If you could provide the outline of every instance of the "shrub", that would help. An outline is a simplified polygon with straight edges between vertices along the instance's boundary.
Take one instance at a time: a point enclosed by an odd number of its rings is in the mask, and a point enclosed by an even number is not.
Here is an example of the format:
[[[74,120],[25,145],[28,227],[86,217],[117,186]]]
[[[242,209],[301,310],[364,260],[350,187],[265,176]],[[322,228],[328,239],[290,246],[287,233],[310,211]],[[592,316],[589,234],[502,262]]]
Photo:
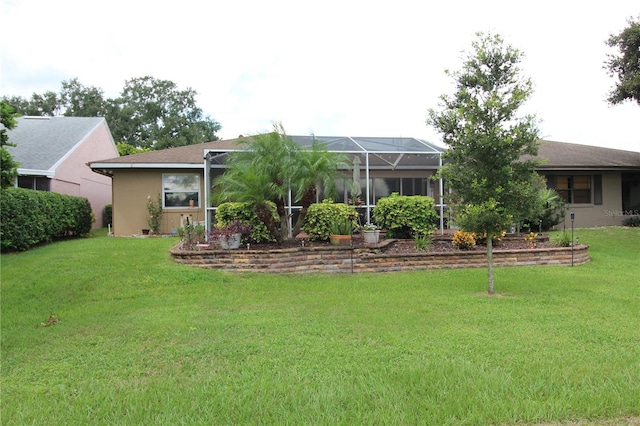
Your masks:
[[[563,247],[567,247],[571,246],[571,236],[569,232],[563,231],[563,232],[556,235],[553,241],[556,244]]]
[[[342,235],[352,235],[354,228],[354,223],[352,218],[348,217],[340,217],[334,221],[331,225],[331,234]]]
[[[640,227],[640,216],[629,216],[623,220],[623,226],[632,227]]]
[[[459,249],[468,250],[472,249],[476,244],[475,234],[471,232],[467,232],[459,230],[453,234],[452,240],[452,244]]]
[[[377,203],[373,211],[374,222],[382,228],[387,229],[387,236],[394,238],[412,238],[417,235],[423,235],[432,234],[437,226],[438,216],[435,210],[435,204],[433,198],[426,196],[401,196],[397,193],[392,193],[390,196],[381,198]]]
[[[530,232],[523,238],[532,249],[535,245],[535,243],[537,235],[535,232]]]
[[[102,226],[103,228],[107,228],[109,224],[112,224],[112,215],[113,211],[112,204],[107,204],[104,209],[103,214],[103,221]]]
[[[72,196],[42,191],[37,191],[18,188],[8,188],[0,192],[0,215],[2,222],[0,228],[1,250],[26,250],[35,245],[52,241],[55,238],[70,236],[83,236],[89,234],[94,220],[90,204],[86,198]]]
[[[486,245],[487,236],[486,232],[481,235],[479,235],[475,234],[475,238],[476,244],[482,245]],[[492,242],[497,243],[499,243],[503,238],[506,234],[506,231],[500,231],[500,232],[493,235]]]
[[[347,205],[343,203],[335,203],[331,200],[326,199],[321,203],[312,204],[308,209],[303,228],[312,240],[328,240],[332,233],[332,228],[334,224],[345,220],[351,222],[351,229],[355,229],[358,225],[357,220],[358,215],[354,206]]]
[[[257,217],[253,203],[245,202],[227,202],[219,205],[216,211],[215,219],[218,227],[223,227],[234,221],[250,225],[251,229],[249,240],[258,243],[275,241],[268,230],[265,224]],[[271,202],[267,202],[272,212],[273,221],[279,222],[279,218],[275,204]]]
[[[417,234],[414,236],[414,240],[415,248],[418,250],[422,251],[426,250],[431,246],[432,242],[432,235],[430,234]]]

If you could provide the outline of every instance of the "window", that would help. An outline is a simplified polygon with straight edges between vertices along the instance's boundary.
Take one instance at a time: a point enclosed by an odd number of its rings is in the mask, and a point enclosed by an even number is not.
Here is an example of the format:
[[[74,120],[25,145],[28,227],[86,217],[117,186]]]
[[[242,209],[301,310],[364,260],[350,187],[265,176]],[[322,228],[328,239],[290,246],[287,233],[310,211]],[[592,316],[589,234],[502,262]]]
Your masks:
[[[200,207],[200,176],[197,174],[163,174],[163,208],[177,208]]]
[[[549,188],[554,188],[562,199],[566,202],[572,204],[586,204],[591,203],[591,176],[585,175],[567,176],[569,175],[549,175],[547,178]]]
[[[18,187],[22,188],[29,189],[44,191],[50,191],[50,179],[46,177],[36,176],[18,176]]]
[[[633,215],[640,214],[640,173],[622,173],[622,209],[625,215]]]

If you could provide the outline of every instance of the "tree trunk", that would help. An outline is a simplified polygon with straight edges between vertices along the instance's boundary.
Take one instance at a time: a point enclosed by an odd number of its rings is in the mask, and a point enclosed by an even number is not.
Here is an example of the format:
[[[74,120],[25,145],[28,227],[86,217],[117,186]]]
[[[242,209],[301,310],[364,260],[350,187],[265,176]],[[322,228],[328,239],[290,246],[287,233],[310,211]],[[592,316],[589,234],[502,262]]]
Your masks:
[[[257,205],[255,208],[256,215],[265,225],[273,238],[275,238],[277,243],[280,244],[282,243],[283,239],[281,234],[277,228],[273,220],[272,221],[271,210],[265,205]]]
[[[276,199],[276,206],[278,214],[280,218],[280,236],[277,242],[281,242],[289,237],[289,233],[288,216],[285,204],[285,200],[282,198]]]
[[[316,193],[316,189],[315,185],[306,191],[301,200],[301,209],[297,220],[295,224],[293,229],[293,233],[294,237],[299,233],[301,229],[309,207],[315,199]]]
[[[493,259],[492,246],[492,235],[488,232],[487,243],[486,241],[487,247],[488,271],[488,293],[492,295],[495,292],[494,287]]]

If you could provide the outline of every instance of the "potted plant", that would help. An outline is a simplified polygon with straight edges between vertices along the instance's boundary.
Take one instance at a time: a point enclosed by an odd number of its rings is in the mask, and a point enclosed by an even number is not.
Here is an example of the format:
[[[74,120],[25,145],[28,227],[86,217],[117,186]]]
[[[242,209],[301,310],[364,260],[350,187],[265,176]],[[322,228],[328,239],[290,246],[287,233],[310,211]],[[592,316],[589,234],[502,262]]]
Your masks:
[[[364,242],[368,244],[377,244],[379,241],[380,231],[375,224],[368,223],[364,225],[363,224],[362,229]]]
[[[243,236],[245,236],[249,234],[251,230],[251,225],[237,221],[232,221],[225,225],[219,224],[209,233],[210,240],[218,240],[223,249],[235,249],[239,248]]]
[[[330,242],[335,245],[349,245],[351,241],[351,237],[353,229],[353,221],[349,218],[337,218],[331,225]]]

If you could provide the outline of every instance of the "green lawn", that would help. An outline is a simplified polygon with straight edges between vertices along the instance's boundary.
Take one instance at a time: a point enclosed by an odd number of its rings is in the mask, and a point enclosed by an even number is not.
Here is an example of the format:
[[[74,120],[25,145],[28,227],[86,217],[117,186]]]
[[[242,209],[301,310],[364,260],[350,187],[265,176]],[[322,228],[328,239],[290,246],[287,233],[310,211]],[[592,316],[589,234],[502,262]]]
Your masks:
[[[53,244],[22,253],[1,255],[1,423],[6,425],[111,424],[173,425],[178,424],[396,424],[462,425],[560,423],[587,421],[597,424],[613,419],[615,424],[636,423],[640,415],[640,228],[576,229],[578,240],[591,246],[591,262],[583,266],[496,268],[496,297],[486,296],[486,269],[384,274],[294,275],[237,274],[203,270],[173,263],[168,252],[175,239],[126,239],[101,236]],[[51,327],[39,327],[53,313],[59,322]]]

